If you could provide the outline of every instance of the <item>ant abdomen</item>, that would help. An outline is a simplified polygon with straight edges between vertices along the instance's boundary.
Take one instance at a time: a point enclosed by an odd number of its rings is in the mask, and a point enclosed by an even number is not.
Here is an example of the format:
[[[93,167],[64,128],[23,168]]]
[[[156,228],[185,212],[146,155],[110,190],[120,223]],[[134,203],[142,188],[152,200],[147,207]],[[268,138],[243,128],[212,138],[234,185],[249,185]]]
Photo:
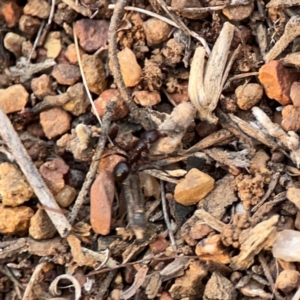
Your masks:
[[[131,165],[128,163],[124,161],[120,161],[115,167],[113,172],[114,176],[116,182],[122,182],[127,178],[130,173],[131,169]]]

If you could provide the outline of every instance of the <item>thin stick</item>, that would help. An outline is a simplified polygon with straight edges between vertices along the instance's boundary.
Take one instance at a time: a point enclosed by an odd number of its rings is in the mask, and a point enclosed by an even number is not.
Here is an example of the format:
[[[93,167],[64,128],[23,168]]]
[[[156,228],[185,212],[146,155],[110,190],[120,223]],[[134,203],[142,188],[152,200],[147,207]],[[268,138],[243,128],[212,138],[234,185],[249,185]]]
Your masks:
[[[220,5],[222,6],[203,7],[195,7],[183,8],[179,9],[175,7],[168,6],[168,9],[171,11],[175,11],[180,13],[185,12],[207,12],[221,10],[227,6],[225,5]]]
[[[261,252],[258,256],[259,262],[260,262],[263,269],[265,275],[272,288],[272,292],[274,293],[274,281],[272,277],[272,275],[268,266],[266,262],[266,260],[263,254]]]
[[[117,56],[118,51],[117,44],[117,31],[121,23],[124,8],[128,2],[125,0],[118,0],[114,8],[114,12],[111,18],[109,29],[108,39],[109,43],[109,59],[111,64],[110,68],[116,84],[121,95],[123,99],[128,107],[130,112],[130,116],[137,122],[141,123],[143,127],[147,130],[152,128],[151,123],[147,117],[146,111],[143,109],[139,109],[137,105],[133,102],[128,90],[126,87],[121,73],[120,66]]]
[[[37,281],[38,277],[38,276],[41,272],[41,271],[46,264],[46,262],[41,262],[43,263],[38,264],[35,269],[31,276],[30,281],[28,283],[22,299],[23,300],[27,300],[31,299],[31,294],[34,283]]]
[[[111,270],[113,271],[109,272],[104,280],[101,284],[100,288],[96,296],[96,300],[99,300],[108,299],[105,297],[112,281],[116,275],[117,274],[117,270]]]
[[[269,197],[273,191],[277,184],[280,176],[280,172],[275,172],[277,173],[273,174],[271,181],[268,186],[268,190],[267,191],[263,197],[251,210],[252,213],[256,212],[265,202]]]
[[[73,23],[73,34],[76,52],[77,57],[81,75],[85,89],[92,107],[95,113],[95,115],[100,125],[102,125],[102,121],[99,115],[95,105],[88,87],[84,72],[82,65],[79,48],[78,41],[75,31],[75,26]],[[112,141],[108,135],[108,139],[109,141],[112,146],[114,145]]]
[[[36,37],[30,53],[27,61],[27,65],[29,64],[32,56],[38,44],[45,25],[45,20],[43,20],[41,24]]]
[[[75,31],[75,25],[73,22],[73,35],[75,46],[78,63],[81,75],[85,89],[92,107],[94,109],[95,115],[100,125],[102,125],[102,121],[98,113],[95,105],[88,87],[85,76],[84,71],[82,65],[79,48],[78,44],[78,40]]]
[[[179,28],[177,24],[171,20],[167,18],[153,12],[149,11],[136,7],[129,6],[125,6],[124,9],[125,10],[135,11],[138,12],[154,17],[163,21],[177,28]],[[211,51],[205,39],[200,36],[195,32],[194,31],[190,31],[191,36],[197,39],[202,45],[205,49],[207,54],[209,55],[211,52]],[[117,5],[109,5],[108,8],[111,9],[115,9],[115,6]]]
[[[176,23],[178,28],[180,28],[185,35],[187,35],[188,39],[187,44],[187,48],[190,49],[191,40],[190,35],[191,37],[191,33],[189,29],[177,15],[170,12],[167,5],[164,0],[156,0],[157,4],[158,2],[162,8],[169,17]]]
[[[1,108],[0,111],[0,134],[4,142],[8,147],[27,180],[33,189],[37,197],[43,206],[50,207],[56,210],[61,210],[50,191],[44,182],[40,174],[35,166],[32,162],[26,150],[21,142],[19,137],[15,131],[10,121]],[[71,227],[67,219],[63,214],[55,212],[56,211],[46,210],[46,212],[59,233],[61,237],[65,237],[70,233]]]
[[[175,252],[177,251],[177,247],[174,236],[173,231],[169,218],[167,210],[167,207],[165,193],[164,185],[162,180],[160,180],[161,191],[161,195],[163,214],[164,218],[168,231],[172,247]]]
[[[20,300],[22,298],[20,289],[24,289],[24,288],[21,284],[14,276],[7,266],[3,267],[5,268],[1,267],[0,272],[9,278],[13,283],[17,294]]]
[[[113,111],[116,104],[116,100],[112,99],[107,105],[106,112],[104,116],[101,135],[99,138],[98,142],[89,171],[87,174],[85,181],[72,209],[68,217],[71,224],[74,222],[83,204],[85,198],[95,177],[98,168],[99,162],[101,158],[104,151],[106,141],[108,134],[110,124]]]

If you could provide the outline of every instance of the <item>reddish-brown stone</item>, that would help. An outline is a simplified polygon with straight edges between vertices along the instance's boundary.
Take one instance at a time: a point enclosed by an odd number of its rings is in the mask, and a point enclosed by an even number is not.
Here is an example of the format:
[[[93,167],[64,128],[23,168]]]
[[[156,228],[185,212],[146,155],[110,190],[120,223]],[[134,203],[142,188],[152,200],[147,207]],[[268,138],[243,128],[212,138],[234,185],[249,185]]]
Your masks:
[[[113,112],[112,120],[115,121],[121,119],[127,115],[129,111],[127,106],[125,103],[122,99],[118,90],[116,89],[108,89],[103,92],[94,102],[97,111],[100,117],[104,116],[106,109],[107,105],[113,98],[116,99],[116,104],[115,108]],[[92,113],[95,114],[94,109],[92,109]]]
[[[282,111],[282,122],[281,124],[283,128],[287,131],[296,131],[300,129],[300,108],[295,108],[295,107],[291,105],[287,105]]]
[[[75,23],[75,32],[78,37],[79,41],[81,47],[88,52],[93,52],[97,50],[106,45],[107,41],[108,34],[109,22],[105,20],[97,20],[85,19],[81,19]]]
[[[295,107],[297,108],[300,107],[300,82],[293,82],[292,87],[291,85],[290,96],[294,106]]]
[[[9,2],[2,7],[0,11],[0,15],[3,15],[6,22],[6,26],[9,28],[11,28],[16,27],[18,23],[22,13],[22,9],[19,7],[15,1],[10,1],[12,2]]]
[[[282,105],[286,105],[291,103],[290,92],[292,81],[292,79],[287,69],[282,65],[280,61],[276,61],[274,60],[262,66],[259,71],[259,79],[264,88],[267,95],[270,99],[274,99]]]

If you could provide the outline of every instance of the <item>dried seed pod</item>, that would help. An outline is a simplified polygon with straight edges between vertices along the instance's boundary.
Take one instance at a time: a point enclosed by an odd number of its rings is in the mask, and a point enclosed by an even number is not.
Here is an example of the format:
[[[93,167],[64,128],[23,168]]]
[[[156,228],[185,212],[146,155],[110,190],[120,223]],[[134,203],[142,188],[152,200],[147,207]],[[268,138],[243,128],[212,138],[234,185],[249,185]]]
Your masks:
[[[189,95],[191,101],[197,109],[201,120],[216,124],[218,120],[212,112],[216,107],[224,84],[233,61],[234,54],[228,62],[228,60],[230,47],[233,37],[235,27],[228,22],[226,22],[223,27],[213,49],[205,68],[205,51],[203,47],[200,47],[196,49],[191,66],[188,89]]]

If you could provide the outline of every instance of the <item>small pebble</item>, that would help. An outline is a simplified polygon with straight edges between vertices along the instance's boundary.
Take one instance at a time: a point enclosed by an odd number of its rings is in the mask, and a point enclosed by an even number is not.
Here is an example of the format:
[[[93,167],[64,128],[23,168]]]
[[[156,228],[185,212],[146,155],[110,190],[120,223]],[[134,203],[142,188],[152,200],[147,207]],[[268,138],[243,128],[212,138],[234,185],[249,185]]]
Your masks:
[[[292,87],[291,85],[290,96],[292,101],[295,108],[299,108],[300,106],[300,82],[293,82]]]
[[[77,191],[72,187],[68,185],[65,185],[55,196],[55,198],[58,204],[62,207],[66,208],[70,206],[73,202],[75,199],[77,195]]]
[[[55,95],[55,93],[52,88],[52,81],[48,75],[44,74],[39,77],[35,78],[32,79],[31,84],[31,88],[34,94],[39,100],[43,100],[44,97],[50,95]]]
[[[28,133],[32,135],[33,136],[41,138],[44,138],[45,136],[45,134],[41,125],[42,124],[37,123],[33,123],[29,125],[28,124],[27,129]]]
[[[93,52],[99,49],[107,44],[109,22],[105,20],[95,20],[84,18],[75,22],[75,32],[78,37],[80,45],[85,51],[89,52]]]
[[[287,262],[300,262],[300,232],[295,230],[292,230],[286,229],[284,230],[279,232],[272,246],[272,253],[274,257],[283,260]],[[290,250],[292,249],[293,251]]]
[[[82,65],[85,76],[89,90],[94,93],[98,95],[99,95],[106,89],[107,83],[106,74],[104,65],[100,59],[97,56],[84,54],[81,59],[82,59]]]
[[[287,197],[288,200],[295,204],[295,205],[299,210],[300,208],[300,199],[299,194],[300,196],[299,192],[300,194],[300,188],[293,187],[289,187],[291,188],[288,188],[286,197]]]
[[[254,7],[254,3],[252,2],[246,5],[237,5],[229,7],[224,8],[222,11],[222,12],[229,20],[234,21],[241,21],[246,19],[250,17],[253,11]]]
[[[0,194],[2,197],[2,204],[7,206],[11,206],[13,207],[18,206],[24,203],[29,200],[34,195],[33,191],[31,187],[28,183],[25,177],[16,165],[7,162],[0,164]]]
[[[170,244],[165,238],[161,237],[157,237],[154,241],[149,244],[150,249],[154,255],[164,252],[169,246]]]
[[[142,74],[142,70],[138,63],[137,62],[136,58],[132,50],[126,47],[126,48],[119,52],[117,56],[120,64],[121,73],[125,83],[126,87],[134,87],[141,79]]]
[[[12,32],[8,32],[5,36],[4,41],[4,47],[9,51],[13,53],[16,57],[20,57],[22,54],[22,43],[26,41],[26,38],[17,34]]]
[[[44,46],[45,49],[47,49],[47,58],[53,58],[53,59],[57,58],[60,53],[62,49],[61,35],[60,32],[56,31],[57,32],[51,32],[48,34],[43,46]]]
[[[71,113],[75,116],[78,116],[84,114],[87,110],[90,104],[90,102],[87,95],[84,87],[82,83],[78,83],[72,86],[71,86],[67,89],[67,93],[69,94],[70,99],[67,103],[63,105],[63,109],[70,112]]]
[[[223,245],[222,240],[222,236],[219,234],[211,236],[202,240],[196,245],[195,253],[199,256],[204,260],[208,260],[217,261],[224,264],[228,264],[230,261],[230,253],[228,249]]]
[[[261,99],[263,95],[263,89],[261,85],[256,83],[250,83],[245,86],[243,85],[238,86],[235,91],[235,94],[237,98],[237,104],[241,110],[248,110],[257,104]]]
[[[26,37],[30,38],[34,36],[38,31],[41,25],[41,20],[35,17],[24,15],[22,15],[19,22],[19,28],[23,33]]]
[[[262,66],[259,70],[259,79],[264,88],[267,95],[270,99],[274,99],[282,105],[286,105],[291,103],[290,92],[291,85],[292,83],[290,75],[288,70],[283,66],[281,62],[273,60]]]
[[[161,102],[161,98],[160,93],[156,92],[144,91],[137,91],[133,93],[133,99],[135,103],[140,105],[144,107],[151,107],[160,103]]]
[[[72,64],[74,64],[78,63],[78,60],[76,51],[75,44],[70,44],[67,48],[65,52],[64,51],[64,55],[68,61]],[[79,49],[80,55],[81,57],[84,53],[81,49],[80,47]]]
[[[193,167],[187,174],[183,180],[182,180],[176,185],[174,195],[175,200],[183,205],[193,205],[197,203],[203,199],[207,194],[213,190],[215,181],[212,177],[205,173],[200,171]]]
[[[7,207],[2,204],[0,204],[0,233],[6,235],[18,235],[23,236],[27,234],[29,228],[30,222],[31,217],[34,215],[34,211],[29,207],[23,206],[13,207]]]
[[[40,123],[42,126],[46,136],[50,139],[57,137],[65,133],[70,130],[71,126],[71,118],[69,114],[62,109],[57,107],[50,109],[41,113],[40,116]]]
[[[62,159],[56,158],[51,161],[45,162],[39,169],[39,171],[50,191],[55,195],[60,191],[62,190],[65,185],[64,176],[64,175],[68,173],[69,167]]]
[[[1,89],[0,92],[0,103],[1,107],[6,114],[7,114],[20,111],[25,107],[29,99],[29,95],[25,88],[20,84],[15,84],[5,89]]]
[[[115,108],[113,112],[112,120],[115,121],[119,120],[123,118],[128,114],[129,110],[127,106],[124,101],[123,101],[119,92],[117,89],[108,89],[101,93],[101,94],[94,102],[97,111],[100,117],[104,116],[106,109],[107,105],[111,100],[113,98],[117,100]],[[94,110],[92,108],[92,113],[95,114]]]
[[[36,17],[38,17],[41,19],[46,19],[49,17],[50,11],[50,5],[47,1],[43,0],[29,0],[25,6],[24,9],[24,14]]]
[[[69,64],[56,64],[53,68],[52,75],[56,80],[59,84],[66,85],[74,85],[81,77],[80,71],[78,66],[73,65]]]
[[[31,237],[37,240],[48,239],[53,238],[56,233],[56,229],[49,217],[44,209],[38,209],[37,211],[31,219],[30,222],[29,233]]]
[[[0,8],[0,15],[2,15],[3,16],[6,23],[7,28],[12,28],[16,27],[22,14],[22,10],[15,1],[10,1],[6,3]]]
[[[299,288],[300,284],[300,274],[298,271],[294,270],[284,270],[277,276],[276,280],[275,287],[282,292],[287,295],[288,294]]]
[[[288,105],[284,107],[282,111],[282,121],[281,126],[287,131],[298,131],[300,128],[300,108],[295,108],[295,107],[291,105]]]
[[[151,18],[144,22],[144,30],[146,35],[146,39],[150,47],[151,46],[155,46],[160,44],[168,39],[170,34],[172,30],[172,26],[163,21],[160,20],[156,18]]]

